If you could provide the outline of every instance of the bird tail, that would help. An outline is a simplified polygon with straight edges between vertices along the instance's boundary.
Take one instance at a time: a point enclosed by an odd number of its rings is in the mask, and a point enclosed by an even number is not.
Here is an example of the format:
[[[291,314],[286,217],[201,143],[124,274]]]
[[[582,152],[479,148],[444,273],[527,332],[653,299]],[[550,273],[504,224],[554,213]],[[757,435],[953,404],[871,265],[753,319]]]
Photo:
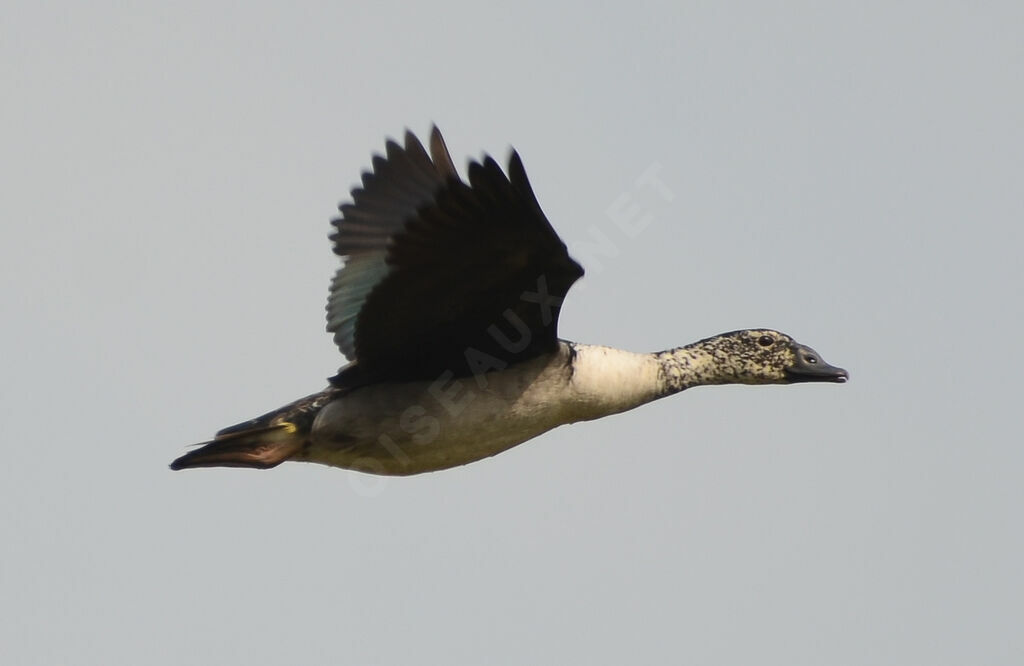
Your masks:
[[[306,440],[292,423],[283,423],[275,425],[251,429],[240,432],[219,435],[210,441],[201,443],[199,448],[189,452],[170,463],[171,470],[178,470],[202,467],[244,467],[266,469],[274,467],[291,457],[301,449]]]
[[[315,416],[333,392],[325,392],[307,397],[257,418],[220,430],[212,440],[198,444],[196,448],[170,463],[171,470],[178,470],[202,467],[240,467],[266,469],[274,467],[294,456],[307,445]]]

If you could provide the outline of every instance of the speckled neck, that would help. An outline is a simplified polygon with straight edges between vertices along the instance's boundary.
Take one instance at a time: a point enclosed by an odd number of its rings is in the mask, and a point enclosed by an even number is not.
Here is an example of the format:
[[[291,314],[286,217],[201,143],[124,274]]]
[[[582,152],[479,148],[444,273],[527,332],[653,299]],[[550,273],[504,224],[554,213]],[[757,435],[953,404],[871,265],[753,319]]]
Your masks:
[[[736,356],[729,347],[730,338],[720,336],[706,339],[689,345],[655,353],[659,366],[659,379],[660,397],[673,394],[695,386],[748,383],[743,377],[743,358]]]

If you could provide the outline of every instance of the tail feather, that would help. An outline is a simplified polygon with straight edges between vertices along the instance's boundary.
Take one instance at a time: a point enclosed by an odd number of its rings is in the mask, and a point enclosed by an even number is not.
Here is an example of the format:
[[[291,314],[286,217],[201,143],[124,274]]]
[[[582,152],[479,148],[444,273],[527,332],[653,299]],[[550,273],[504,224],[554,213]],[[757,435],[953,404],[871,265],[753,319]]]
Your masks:
[[[305,442],[305,437],[299,433],[293,424],[285,422],[270,426],[218,435],[214,440],[200,444],[200,448],[193,450],[170,463],[171,470],[178,470],[202,467],[241,467],[267,469],[274,467],[288,459],[300,450]]]
[[[272,468],[294,456],[307,444],[315,418],[322,407],[341,393],[338,389],[329,388],[321,393],[310,395],[254,419],[220,430],[212,440],[198,444],[197,448],[173,461],[170,465],[171,470],[178,470],[201,467],[242,467],[264,469]]]

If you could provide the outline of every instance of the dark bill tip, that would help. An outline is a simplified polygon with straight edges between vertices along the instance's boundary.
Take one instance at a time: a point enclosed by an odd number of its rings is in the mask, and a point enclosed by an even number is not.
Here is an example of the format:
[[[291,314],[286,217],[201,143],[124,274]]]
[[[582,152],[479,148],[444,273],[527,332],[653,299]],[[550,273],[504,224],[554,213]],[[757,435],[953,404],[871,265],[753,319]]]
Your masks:
[[[849,380],[849,374],[845,369],[827,364],[816,351],[801,345],[794,345],[795,360],[792,366],[786,369],[787,376],[793,382],[821,382],[844,383]]]

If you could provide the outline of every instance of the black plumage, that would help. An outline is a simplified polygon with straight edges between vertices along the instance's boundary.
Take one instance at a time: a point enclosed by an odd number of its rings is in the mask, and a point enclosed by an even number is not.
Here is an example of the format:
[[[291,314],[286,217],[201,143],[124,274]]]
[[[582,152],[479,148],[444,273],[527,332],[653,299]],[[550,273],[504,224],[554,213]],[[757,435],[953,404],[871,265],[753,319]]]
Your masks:
[[[353,362],[331,380],[336,387],[349,387],[372,382],[435,379],[447,372],[457,377],[503,368],[553,350],[557,342],[557,321],[562,299],[584,270],[572,259],[536,201],[519,156],[511,154],[508,177],[490,156],[469,165],[467,183],[458,178],[438,129],[433,128],[430,158],[414,134],[406,133],[404,147],[389,141],[386,158],[376,157],[373,172],[364,175],[362,186],[352,192],[353,203],[341,206],[342,217],[334,221],[335,252],[347,259],[334,280],[328,306],[328,327],[342,351]]]

